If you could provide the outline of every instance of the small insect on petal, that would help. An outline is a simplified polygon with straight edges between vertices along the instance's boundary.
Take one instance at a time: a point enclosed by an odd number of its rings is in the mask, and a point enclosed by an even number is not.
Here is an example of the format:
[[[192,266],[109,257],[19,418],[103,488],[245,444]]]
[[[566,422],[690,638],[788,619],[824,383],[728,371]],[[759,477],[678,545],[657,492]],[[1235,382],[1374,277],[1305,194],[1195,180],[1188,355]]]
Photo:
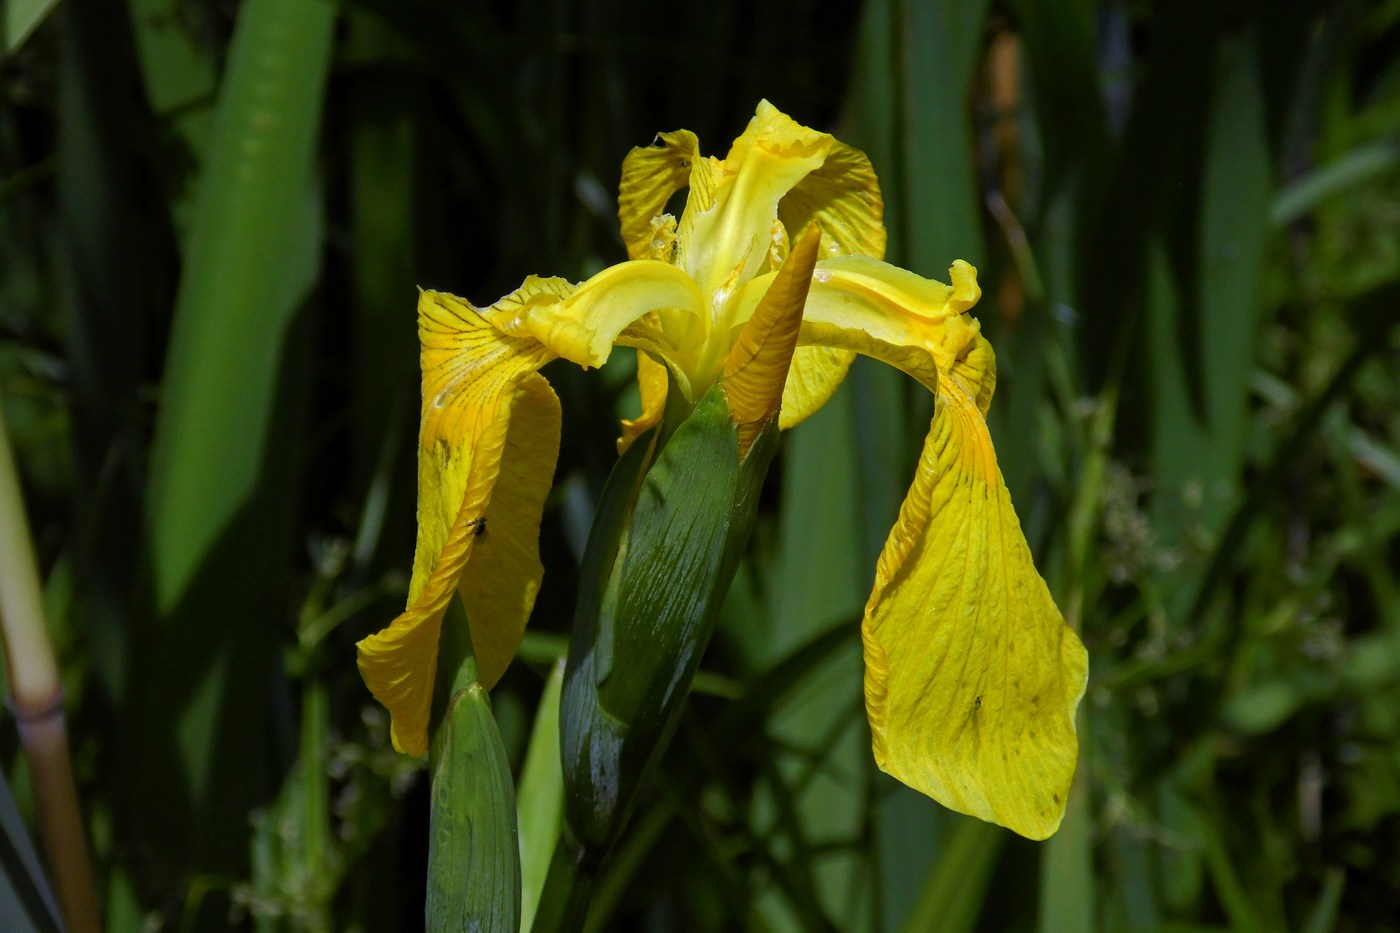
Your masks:
[[[473,535],[479,537],[486,533],[487,527],[487,520],[484,516],[470,521],[466,523],[466,527],[472,530]]]

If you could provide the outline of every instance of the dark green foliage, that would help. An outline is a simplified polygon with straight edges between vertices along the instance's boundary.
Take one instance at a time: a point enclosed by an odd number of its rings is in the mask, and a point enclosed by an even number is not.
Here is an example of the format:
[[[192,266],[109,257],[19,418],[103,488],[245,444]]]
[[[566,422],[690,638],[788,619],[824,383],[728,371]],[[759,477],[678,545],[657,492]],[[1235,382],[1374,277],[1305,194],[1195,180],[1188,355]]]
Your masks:
[[[490,302],[531,273],[581,278],[622,258],[613,204],[622,155],[660,130],[695,129],[706,153],[721,155],[761,98],[871,154],[886,200],[891,260],[937,278],[956,257],[976,262],[985,295],[976,313],[998,352],[999,382],[990,417],[998,454],[1038,563],[1091,653],[1079,782],[1061,833],[1038,847],[948,813],[874,771],[861,701],[858,617],[932,410],[926,392],[862,360],[829,406],[782,441],[744,555],[708,553],[706,571],[735,580],[721,611],[681,637],[690,695],[644,728],[672,742],[658,761],[631,762],[627,829],[613,815],[585,833],[612,846],[587,887],[590,929],[1378,930],[1400,913],[1400,210],[1400,6],[1356,0],[1173,3],[868,0],[859,4],[480,3],[298,0],[10,0],[0,103],[0,394],[23,476],[66,684],[75,759],[110,928],[404,929],[423,918],[432,826],[424,768],[390,749],[386,719],[357,678],[353,645],[402,607],[414,541],[415,285]],[[580,595],[588,530],[615,465],[616,417],[636,414],[630,351],[595,373],[546,369],[565,405],[563,447],[540,546],[547,572],[522,657],[490,696],[445,682],[439,704],[500,744],[449,743],[504,801],[520,771],[545,675],[567,646]],[[598,687],[598,701],[634,727],[656,685],[640,670]],[[0,765],[26,818],[33,798],[12,725],[2,726]]]

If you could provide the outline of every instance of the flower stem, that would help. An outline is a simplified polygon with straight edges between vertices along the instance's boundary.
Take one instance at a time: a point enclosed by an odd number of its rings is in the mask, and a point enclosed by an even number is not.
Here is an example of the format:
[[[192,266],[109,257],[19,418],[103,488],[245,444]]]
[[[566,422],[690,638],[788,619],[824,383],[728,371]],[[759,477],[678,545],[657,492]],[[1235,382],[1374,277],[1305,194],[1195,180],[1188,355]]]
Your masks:
[[[34,787],[41,833],[50,861],[57,896],[68,930],[83,933],[100,929],[89,858],[70,761],[63,706],[63,693],[53,649],[46,630],[40,585],[25,511],[3,416],[0,409],[0,628],[6,652],[11,699]]]

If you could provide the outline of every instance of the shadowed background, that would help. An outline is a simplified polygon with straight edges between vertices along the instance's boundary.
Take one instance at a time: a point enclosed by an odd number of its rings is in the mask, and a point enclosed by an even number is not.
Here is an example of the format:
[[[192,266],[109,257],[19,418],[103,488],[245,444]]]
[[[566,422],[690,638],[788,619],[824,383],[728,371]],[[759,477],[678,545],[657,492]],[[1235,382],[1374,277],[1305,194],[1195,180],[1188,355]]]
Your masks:
[[[977,265],[985,296],[976,311],[999,356],[991,420],[1000,461],[1041,571],[1091,652],[1079,778],[1062,830],[1042,845],[947,811],[875,771],[862,704],[858,624],[877,554],[907,488],[933,404],[914,382],[861,361],[830,405],[785,439],[755,534],[679,732],[599,887],[590,923],[595,930],[1378,930],[1400,911],[1400,235],[1400,3],[984,0],[679,4],[216,0],[11,0],[0,10],[0,397],[17,452],[64,674],[78,779],[109,928],[408,929],[422,918],[427,810],[424,773],[389,747],[387,722],[356,674],[353,645],[402,608],[413,544],[417,385],[415,285],[489,303],[532,273],[580,279],[623,258],[614,199],[622,156],[661,130],[694,129],[706,153],[722,156],[761,98],[869,153],[884,191],[891,261],[942,280],[954,258]],[[613,460],[618,418],[635,414],[634,357],[620,351],[599,374],[549,368],[564,405],[564,445],[541,536],[546,579],[521,657],[492,696],[507,749],[522,763],[546,672],[563,651],[587,522]],[[0,721],[0,764],[21,815],[32,819],[32,795],[12,720]],[[43,886],[5,860],[15,886]]]

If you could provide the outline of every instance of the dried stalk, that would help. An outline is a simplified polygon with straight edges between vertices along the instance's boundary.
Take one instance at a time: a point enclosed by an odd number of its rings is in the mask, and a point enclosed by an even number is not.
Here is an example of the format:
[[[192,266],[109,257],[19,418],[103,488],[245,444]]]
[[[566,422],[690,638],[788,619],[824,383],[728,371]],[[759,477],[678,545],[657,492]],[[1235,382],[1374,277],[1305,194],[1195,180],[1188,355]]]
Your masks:
[[[55,891],[68,930],[77,933],[100,930],[89,856],[70,762],[63,706],[63,692],[55,657],[46,627],[39,581],[23,502],[3,417],[0,409],[0,631],[4,641],[12,707],[16,715],[34,789],[41,835],[48,855]]]

